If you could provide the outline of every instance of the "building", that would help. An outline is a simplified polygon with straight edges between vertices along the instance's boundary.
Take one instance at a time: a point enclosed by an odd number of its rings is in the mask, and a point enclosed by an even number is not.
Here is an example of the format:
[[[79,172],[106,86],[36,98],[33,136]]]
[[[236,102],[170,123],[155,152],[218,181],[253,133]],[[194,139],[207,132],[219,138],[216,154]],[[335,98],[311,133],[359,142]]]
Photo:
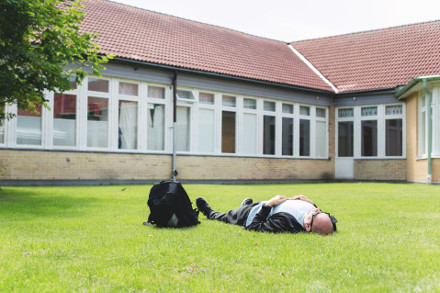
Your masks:
[[[52,184],[146,182],[170,178],[175,166],[178,172],[177,179],[184,181],[225,182],[244,182],[323,180],[372,180],[440,183],[440,21],[429,22],[310,40],[288,43],[258,37],[232,30],[136,8],[104,0],[87,0],[82,30],[101,34],[96,42],[101,46],[102,53],[116,55],[99,78],[90,76],[81,85],[73,84],[74,89],[61,95],[47,92],[51,109],[41,109],[41,115],[20,111],[13,104],[6,109],[18,116],[5,123],[0,132],[0,159],[3,169],[2,184]],[[174,112],[177,119],[173,133]],[[172,154],[176,148],[175,162]],[[174,111],[174,96],[177,101]]]

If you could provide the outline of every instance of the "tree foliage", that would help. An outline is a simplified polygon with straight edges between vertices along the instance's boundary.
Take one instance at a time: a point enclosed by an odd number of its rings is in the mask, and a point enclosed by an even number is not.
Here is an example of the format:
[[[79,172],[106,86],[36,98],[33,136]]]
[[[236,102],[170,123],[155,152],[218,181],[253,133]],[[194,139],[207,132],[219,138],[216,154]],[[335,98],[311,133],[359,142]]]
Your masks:
[[[9,118],[14,115],[5,116],[4,105],[8,103],[16,103],[19,109],[36,111],[36,106],[47,105],[44,95],[45,91],[63,92],[72,88],[70,82],[74,78],[79,84],[87,74],[85,68],[90,68],[94,74],[99,75],[99,71],[104,68],[102,64],[106,63],[111,56],[99,56],[99,46],[93,43],[96,34],[80,33],[80,25],[85,13],[81,9],[80,0],[0,0],[0,119]]]

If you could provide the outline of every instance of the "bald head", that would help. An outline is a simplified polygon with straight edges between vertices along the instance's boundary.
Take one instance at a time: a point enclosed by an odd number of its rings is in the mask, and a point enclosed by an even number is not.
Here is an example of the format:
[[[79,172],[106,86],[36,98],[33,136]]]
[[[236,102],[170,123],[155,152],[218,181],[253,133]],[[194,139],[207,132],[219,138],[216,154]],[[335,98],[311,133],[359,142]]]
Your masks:
[[[331,220],[328,214],[322,213],[318,214],[314,217],[312,228],[311,231],[312,232],[327,235],[333,233],[333,225]]]

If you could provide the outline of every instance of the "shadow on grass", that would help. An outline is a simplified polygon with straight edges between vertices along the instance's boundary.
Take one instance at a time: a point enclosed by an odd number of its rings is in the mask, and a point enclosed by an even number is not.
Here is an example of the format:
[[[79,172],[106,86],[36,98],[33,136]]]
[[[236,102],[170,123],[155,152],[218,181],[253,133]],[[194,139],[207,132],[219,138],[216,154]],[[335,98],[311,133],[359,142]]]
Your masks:
[[[44,192],[34,192],[30,189],[12,188],[0,188],[0,218],[10,219],[18,217],[22,219],[37,217],[76,217],[92,211],[95,203],[100,201],[99,199],[88,197],[77,197],[54,193],[48,190],[49,194],[45,194]]]

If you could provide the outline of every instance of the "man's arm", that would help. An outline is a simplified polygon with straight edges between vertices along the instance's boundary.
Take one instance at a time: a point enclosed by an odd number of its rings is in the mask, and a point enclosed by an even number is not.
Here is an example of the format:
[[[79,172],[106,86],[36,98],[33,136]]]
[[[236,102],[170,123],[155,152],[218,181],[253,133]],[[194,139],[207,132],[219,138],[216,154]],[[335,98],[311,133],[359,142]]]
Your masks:
[[[267,201],[260,210],[255,216],[251,224],[246,228],[249,230],[264,232],[270,232],[274,233],[287,232],[294,233],[299,232],[303,230],[300,226],[293,218],[288,215],[287,216],[282,213],[273,215],[268,220],[267,218],[273,207],[274,207],[290,199],[285,196],[278,195]]]
[[[300,200],[305,201],[315,206],[316,208],[316,206],[313,201],[306,197],[307,196],[301,195],[298,195],[291,197],[290,200]]]

